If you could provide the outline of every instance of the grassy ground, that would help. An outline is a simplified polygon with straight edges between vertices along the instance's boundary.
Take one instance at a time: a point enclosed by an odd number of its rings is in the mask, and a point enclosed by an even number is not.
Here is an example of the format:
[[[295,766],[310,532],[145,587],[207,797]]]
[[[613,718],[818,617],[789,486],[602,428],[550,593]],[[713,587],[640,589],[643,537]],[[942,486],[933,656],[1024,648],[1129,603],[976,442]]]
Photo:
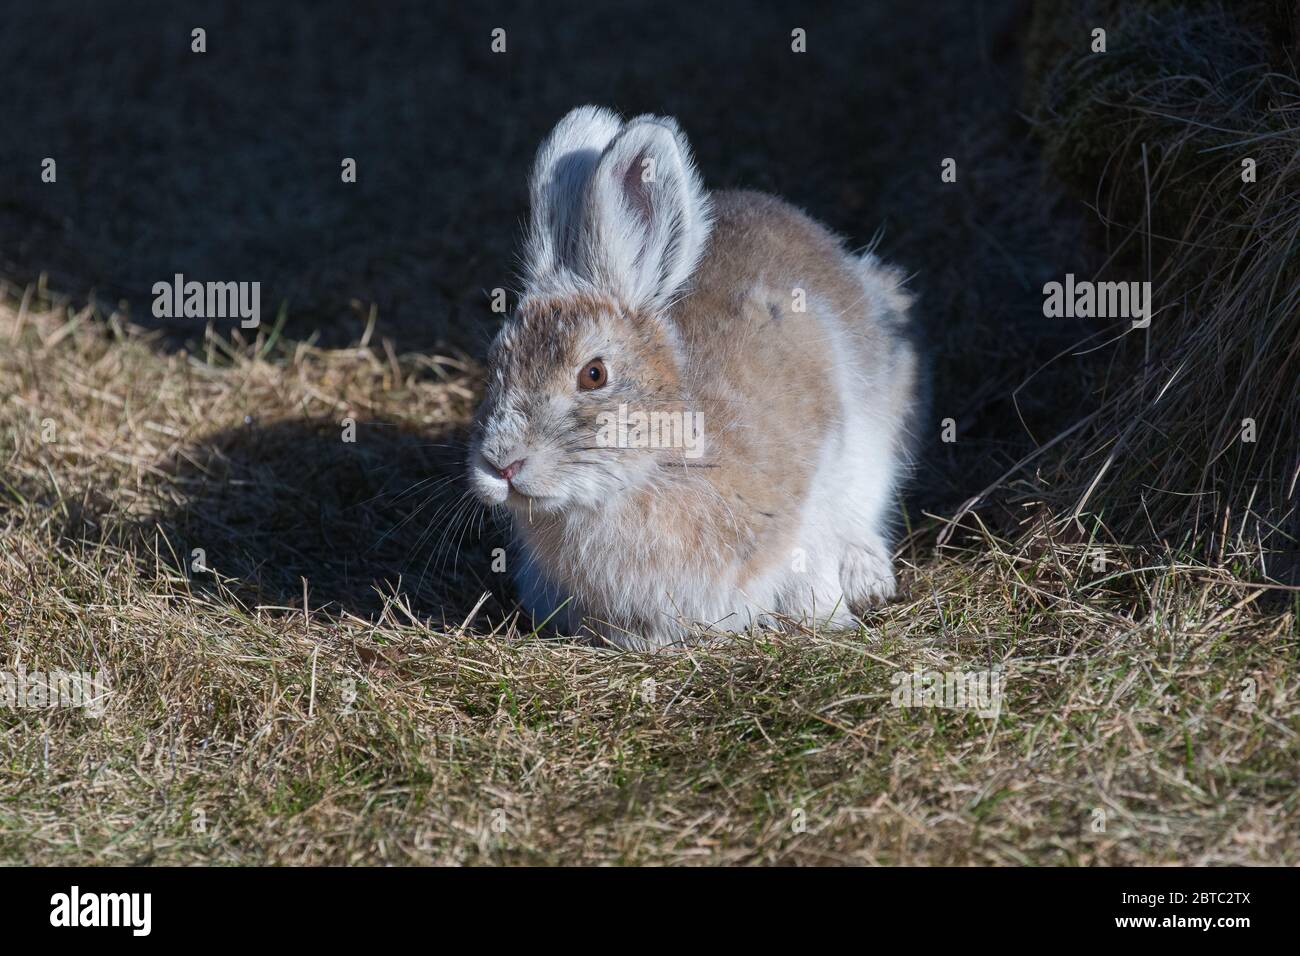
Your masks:
[[[861,633],[768,634],[670,656],[619,654],[518,634],[494,596],[509,589],[479,576],[500,530],[455,525],[471,569],[415,560],[402,593],[385,599],[383,570],[399,571],[423,533],[409,521],[376,550],[374,540],[401,520],[400,493],[413,475],[439,476],[438,431],[470,409],[474,368],[370,347],[331,351],[262,340],[201,355],[161,354],[136,333],[10,301],[0,313],[0,375],[17,386],[1,407],[0,628],[11,667],[105,671],[111,692],[102,718],[69,711],[0,711],[0,858],[38,862],[746,862],[1013,863],[1296,862],[1300,710],[1295,609],[1257,614],[1266,590],[1235,582],[1227,570],[1172,564],[1136,567],[1115,547],[1100,571],[1087,545],[1043,542],[1035,555],[986,533],[965,535],[942,555],[905,553],[910,598],[881,611]],[[995,720],[960,711],[892,707],[894,673],[1000,668],[1004,698]],[[338,422],[348,415],[394,423],[343,443]],[[201,542],[210,572],[195,571],[190,554]]]
[[[1038,103],[1019,89],[1026,5],[1013,1],[807,5],[808,58],[789,59],[789,15],[765,7],[736,18],[628,1],[525,22],[517,11],[394,2],[371,30],[356,30],[349,3],[204,11],[213,41],[206,61],[169,49],[199,14],[145,1],[106,21],[52,0],[61,30],[46,30],[46,11],[16,12],[0,41],[25,135],[0,141],[0,168],[35,169],[49,152],[60,156],[58,189],[24,176],[0,177],[0,656],[0,671],[103,671],[109,690],[104,712],[0,709],[0,862],[1300,863],[1298,662],[1300,550],[1261,501],[1295,514],[1296,338],[1277,317],[1295,306],[1294,257],[1295,102],[1284,79],[1258,80],[1253,126],[1222,96],[1158,104],[1116,94],[1135,64],[1151,96],[1203,65],[1161,58],[1160,33],[1102,3],[1087,12],[1110,27],[1115,61],[1080,58],[1071,21],[1039,2],[1028,53]],[[861,246],[883,227],[882,253],[911,270],[935,364],[935,427],[898,557],[905,594],[853,633],[794,630],[658,656],[619,654],[519,633],[508,576],[492,569],[507,529],[461,499],[459,443],[481,387],[480,350],[495,324],[483,290],[507,283],[531,150],[557,116],[584,100],[680,115],[711,186],[752,186],[786,194]],[[1165,334],[1110,340],[1113,328],[1042,317],[1042,282],[1091,272],[1109,257],[1138,275],[1150,265],[1163,300],[1185,303]],[[252,337],[154,321],[147,289],[178,270],[195,279],[262,280],[264,303],[291,302]],[[997,715],[894,705],[897,674],[996,670],[1003,680]],[[1258,138],[1267,191],[1220,209],[1190,178],[1216,158],[1193,133]],[[1253,39],[1197,18],[1173,52],[1226,49],[1240,79]],[[1177,147],[1151,153],[1154,188],[1119,174],[1098,208],[1087,178],[1133,170],[1154,115]],[[1222,443],[1243,413],[1273,432],[1247,451]],[[495,61],[474,41],[506,17],[514,53]],[[360,155],[358,190],[339,189],[336,156]],[[1134,247],[1197,253],[1148,263]],[[940,181],[939,160],[958,158],[958,183]],[[1151,198],[1161,232],[1132,218]],[[939,442],[937,421],[952,417],[959,440]],[[1205,223],[1230,231],[1190,242]],[[1046,168],[1022,107],[1046,145]]]

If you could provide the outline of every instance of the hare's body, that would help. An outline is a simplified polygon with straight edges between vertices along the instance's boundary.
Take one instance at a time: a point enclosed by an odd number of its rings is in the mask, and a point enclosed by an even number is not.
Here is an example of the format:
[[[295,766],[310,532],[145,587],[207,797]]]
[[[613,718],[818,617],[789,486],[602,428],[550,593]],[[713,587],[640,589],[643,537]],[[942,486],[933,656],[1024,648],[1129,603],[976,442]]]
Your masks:
[[[516,523],[521,547],[520,592],[538,622],[555,614],[567,631],[586,625],[621,645],[662,644],[681,638],[685,621],[731,632],[782,617],[828,625],[851,625],[852,612],[894,593],[887,530],[906,456],[906,434],[918,365],[911,346],[890,329],[906,320],[907,301],[895,273],[843,251],[837,239],[795,209],[765,194],[713,193],[714,227],[695,280],[669,313],[689,354],[709,357],[710,372],[691,384],[685,402],[703,413],[705,452],[697,461],[676,461],[670,489],[655,483],[609,502],[607,507]]]
[[[690,268],[647,302],[628,302],[628,292],[566,269],[539,274],[515,319],[496,344],[496,394],[472,473],[484,498],[507,501],[515,512],[520,599],[537,622],[550,618],[568,633],[586,628],[624,647],[651,647],[673,643],[702,628],[729,631],[790,620],[825,626],[850,625],[853,613],[894,593],[889,532],[916,412],[919,361],[904,329],[909,301],[897,274],[869,255],[853,256],[828,231],[782,201],[756,193],[726,192],[699,198],[704,235],[692,250],[690,234],[663,241],[664,250],[685,249]],[[609,447],[590,438],[595,422],[628,406],[685,415],[698,440],[667,448]],[[557,393],[590,356],[616,356],[607,387],[566,398]],[[557,247],[576,240],[576,214],[558,234]],[[659,193],[633,202],[652,221]],[[572,173],[578,180],[599,179],[603,155],[593,171]],[[621,165],[611,178],[633,190]],[[652,274],[673,272],[652,262]]]

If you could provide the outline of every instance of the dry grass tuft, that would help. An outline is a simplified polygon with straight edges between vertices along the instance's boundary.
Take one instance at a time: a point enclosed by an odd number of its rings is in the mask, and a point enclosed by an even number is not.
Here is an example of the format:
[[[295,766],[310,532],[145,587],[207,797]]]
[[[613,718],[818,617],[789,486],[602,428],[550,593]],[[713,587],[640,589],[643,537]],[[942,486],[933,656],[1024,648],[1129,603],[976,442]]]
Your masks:
[[[1119,345],[1110,373],[1099,383],[1077,429],[1052,450],[1039,491],[1050,498],[1057,516],[1104,523],[1114,539],[1188,551],[1221,564],[1229,551],[1253,552],[1259,559],[1234,569],[1259,580],[1300,584],[1300,131],[1300,82],[1295,77],[1294,49],[1278,39],[1294,28],[1279,4],[1157,3],[1117,4],[1096,0],[1085,5],[1040,4],[1031,39],[1039,49],[1040,81],[1031,91],[1047,161],[1098,211],[1113,274],[1152,281],[1156,314],[1148,331],[1114,327],[1081,344],[1081,350]],[[1108,53],[1088,54],[1082,40],[1063,54],[1064,37],[1088,38],[1090,25],[1108,27]],[[1243,159],[1254,159],[1258,181],[1243,183]]]

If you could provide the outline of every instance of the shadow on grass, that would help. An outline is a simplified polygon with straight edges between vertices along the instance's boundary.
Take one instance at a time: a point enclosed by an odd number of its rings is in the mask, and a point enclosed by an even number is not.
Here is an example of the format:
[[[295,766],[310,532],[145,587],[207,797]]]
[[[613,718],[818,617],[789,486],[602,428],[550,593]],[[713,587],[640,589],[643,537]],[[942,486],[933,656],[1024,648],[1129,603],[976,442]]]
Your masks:
[[[499,620],[514,607],[507,574],[491,572],[493,548],[506,547],[506,534],[494,517],[468,496],[463,478],[464,434],[450,428],[423,433],[392,425],[357,422],[353,442],[334,421],[302,419],[255,422],[213,434],[165,464],[173,476],[173,503],[156,521],[194,585],[215,593],[217,574],[248,605],[302,609],[305,583],[312,613],[351,614],[371,620],[381,614],[385,594],[400,594],[417,616],[453,626],[462,622],[485,592],[490,594],[476,621]]]

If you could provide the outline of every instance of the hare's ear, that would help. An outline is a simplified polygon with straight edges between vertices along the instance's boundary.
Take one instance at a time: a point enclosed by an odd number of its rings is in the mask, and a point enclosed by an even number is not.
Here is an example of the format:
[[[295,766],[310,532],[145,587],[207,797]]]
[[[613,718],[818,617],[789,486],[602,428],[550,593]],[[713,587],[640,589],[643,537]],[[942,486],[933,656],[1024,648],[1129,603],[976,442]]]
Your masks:
[[[581,243],[585,276],[634,307],[664,307],[695,271],[712,226],[709,201],[691,157],[686,138],[672,119],[644,115],[628,122],[605,149],[588,182]]]
[[[579,255],[578,245],[588,182],[604,151],[624,125],[622,119],[608,109],[592,106],[575,108],[562,119],[540,147],[533,168],[530,184],[531,219],[526,242],[525,267],[530,283],[537,285],[556,278],[558,273],[572,270]]]

